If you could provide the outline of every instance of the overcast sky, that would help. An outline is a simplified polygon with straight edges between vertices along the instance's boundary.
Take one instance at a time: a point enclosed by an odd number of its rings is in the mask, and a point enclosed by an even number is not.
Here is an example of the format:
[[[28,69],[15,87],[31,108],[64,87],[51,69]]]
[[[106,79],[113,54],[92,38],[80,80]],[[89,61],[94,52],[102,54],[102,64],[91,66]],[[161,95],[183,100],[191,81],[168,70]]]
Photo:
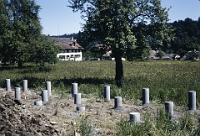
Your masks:
[[[42,27],[43,27],[43,34],[58,35],[76,33],[80,30],[81,30],[81,24],[84,23],[84,22],[81,17],[80,13],[75,13],[66,5],[69,5],[68,0],[36,0],[36,3],[41,6],[41,9],[39,14]],[[176,20],[183,20],[188,17],[194,20],[197,20],[200,16],[200,1],[198,0],[161,0],[162,7],[171,8],[169,11],[169,16],[170,22],[172,22]]]

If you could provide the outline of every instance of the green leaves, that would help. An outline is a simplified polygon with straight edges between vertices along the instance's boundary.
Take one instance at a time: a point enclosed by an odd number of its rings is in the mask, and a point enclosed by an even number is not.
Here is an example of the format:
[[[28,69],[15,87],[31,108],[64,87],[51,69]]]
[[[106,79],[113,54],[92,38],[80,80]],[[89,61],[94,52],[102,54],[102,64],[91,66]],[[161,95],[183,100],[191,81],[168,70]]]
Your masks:
[[[3,63],[10,62],[17,62],[19,67],[21,67],[23,63],[28,62],[32,53],[35,51],[33,49],[30,53],[31,46],[31,42],[35,41],[38,39],[36,38],[40,36],[41,31],[41,27],[39,19],[38,14],[40,7],[41,6],[36,5],[34,0],[2,0],[0,3],[1,7],[0,12],[0,24],[1,28],[0,29],[0,52]]]
[[[122,81],[123,77],[123,68],[121,58],[126,51],[126,55],[130,58],[134,58],[130,56],[136,52],[132,49],[139,50],[138,57],[146,56],[147,49],[149,49],[150,42],[156,46],[163,45],[163,41],[166,39],[170,41],[171,39],[168,35],[171,31],[166,24],[168,17],[167,10],[161,7],[160,0],[97,0],[93,1],[89,0],[70,0],[71,8],[75,11],[80,11],[85,14],[86,23],[84,26],[84,31],[89,34],[91,42],[95,42],[97,41],[110,46],[116,62],[116,81]],[[153,39],[151,41],[148,39]]]
[[[30,60],[28,61],[33,62],[35,62],[33,63],[39,64],[40,68],[41,71],[44,67],[46,62],[47,63],[53,64],[57,62],[58,60],[56,56],[57,54],[60,50],[59,46],[57,45],[52,41],[45,36],[41,35],[42,36],[38,37],[36,41],[32,41],[31,45],[30,52],[33,51],[35,52],[31,53]]]
[[[86,23],[84,26],[84,30],[89,33],[90,37],[95,41],[100,41],[104,43],[112,46],[112,48],[121,48],[135,46],[141,46],[146,48],[150,43],[148,39],[150,35],[155,40],[155,44],[158,46],[163,45],[163,42],[168,43],[173,39],[172,30],[166,23],[168,20],[168,16],[167,11],[170,9],[162,8],[161,5],[160,0],[138,0],[133,1],[131,0],[121,1],[117,0],[107,1],[96,0],[98,1],[82,0],[70,0],[71,6],[69,6],[73,9],[79,10],[86,14]]]
[[[198,27],[198,23],[200,23],[200,20],[196,21],[193,20],[189,18],[187,18],[183,21],[176,21],[172,23],[172,26],[176,29],[174,30],[176,35],[174,36],[175,38],[174,42],[172,42],[172,49],[173,49],[175,53],[179,53],[182,57],[184,55],[189,51],[193,51],[194,49],[198,50],[200,43],[199,37],[200,27]]]

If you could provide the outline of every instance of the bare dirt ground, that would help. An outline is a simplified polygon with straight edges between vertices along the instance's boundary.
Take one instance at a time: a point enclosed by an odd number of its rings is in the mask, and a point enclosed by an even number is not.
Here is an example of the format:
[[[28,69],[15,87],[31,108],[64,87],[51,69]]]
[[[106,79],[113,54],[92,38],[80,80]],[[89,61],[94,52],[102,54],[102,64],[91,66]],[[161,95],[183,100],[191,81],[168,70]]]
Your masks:
[[[131,101],[123,101],[123,110],[117,110],[113,109],[114,105],[114,101],[112,98],[110,102],[106,102],[102,99],[96,98],[92,95],[82,95],[82,102],[85,106],[85,111],[80,113],[76,112],[76,106],[70,93],[65,99],[61,99],[59,95],[57,95],[52,92],[53,95],[50,97],[48,102],[43,103],[43,106],[39,107],[34,107],[34,100],[41,100],[41,92],[38,92],[31,90],[27,93],[21,92],[21,100],[14,100],[14,91],[8,92],[5,91],[5,88],[0,88],[0,135],[5,136],[11,136],[9,135],[18,136],[47,136],[63,136],[74,135],[75,132],[77,136],[79,135],[79,132],[81,136],[80,127],[81,121],[87,120],[88,123],[92,131],[92,135],[100,136],[111,135],[116,135],[117,131],[116,124],[123,118],[129,121],[130,112],[140,112],[142,121],[143,115],[147,112],[155,114],[158,107],[162,106],[153,104],[153,107],[145,107],[140,104],[135,104]]]

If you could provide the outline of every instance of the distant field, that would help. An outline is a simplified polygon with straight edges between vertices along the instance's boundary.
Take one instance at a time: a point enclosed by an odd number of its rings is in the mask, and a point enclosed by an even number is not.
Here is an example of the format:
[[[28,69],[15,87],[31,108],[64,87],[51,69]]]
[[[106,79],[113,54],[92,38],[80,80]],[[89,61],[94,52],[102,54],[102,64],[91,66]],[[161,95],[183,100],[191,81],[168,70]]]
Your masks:
[[[45,71],[41,72],[37,66],[29,64],[26,64],[24,68],[19,69],[14,66],[6,67],[0,67],[0,86],[5,88],[5,79],[10,77],[11,81],[12,87],[18,86],[22,86],[22,80],[27,78],[28,82],[29,88],[40,91],[45,88],[45,81],[52,81],[52,88],[54,92],[60,93],[63,97],[71,91],[71,83],[75,82],[79,83],[79,92],[86,93],[91,93],[97,96],[97,97],[101,97],[103,92],[103,86],[107,84],[111,85],[111,97],[118,95],[122,96],[125,99],[140,100],[142,96],[141,92],[142,88],[146,87],[150,89],[150,100],[155,101],[159,103],[168,100],[172,100],[178,105],[187,105],[187,93],[189,90],[193,90],[197,91],[197,107],[200,102],[200,95],[198,95],[200,91],[200,62],[182,61],[155,61],[133,62],[123,61],[124,69],[124,83],[122,88],[117,88],[114,83],[115,69],[115,61],[84,61],[82,62],[60,62],[54,65],[48,65]]]

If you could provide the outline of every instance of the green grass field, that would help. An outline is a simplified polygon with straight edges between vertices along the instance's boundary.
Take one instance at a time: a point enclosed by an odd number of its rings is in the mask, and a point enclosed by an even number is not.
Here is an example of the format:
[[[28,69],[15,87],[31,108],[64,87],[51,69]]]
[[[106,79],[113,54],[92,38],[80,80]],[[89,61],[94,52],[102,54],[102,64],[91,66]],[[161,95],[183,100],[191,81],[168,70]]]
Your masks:
[[[102,89],[104,85],[111,85],[111,98],[117,95],[121,95],[125,99],[132,99],[134,100],[141,99],[142,94],[141,91],[145,87],[150,89],[150,100],[154,101],[163,102],[169,100],[173,101],[179,105],[187,105],[187,93],[189,90],[193,90],[197,91],[197,105],[200,101],[200,98],[198,94],[200,87],[200,62],[182,61],[155,61],[133,62],[129,62],[127,61],[123,62],[124,70],[124,80],[123,87],[121,88],[116,87],[114,82],[115,72],[115,61],[84,61],[82,62],[60,62],[54,65],[47,65],[45,71],[39,71],[37,66],[34,65],[26,64],[24,68],[20,69],[14,66],[6,67],[1,67],[0,75],[0,86],[5,88],[5,79],[10,78],[11,80],[12,87],[18,86],[22,86],[22,79],[28,79],[29,88],[36,90],[40,90],[45,88],[45,81],[52,81],[52,88],[59,93],[65,94],[66,93],[70,93],[71,89],[71,83],[75,82],[79,83],[79,91],[83,93],[92,93],[97,95],[101,95],[103,93]]]
[[[14,66],[0,67],[0,87],[5,87],[5,81],[7,78],[11,79],[12,87],[18,86],[22,86],[22,80],[27,78],[29,88],[36,91],[40,91],[45,88],[45,81],[51,81],[53,93],[59,93],[64,99],[71,91],[71,83],[76,82],[79,84],[79,92],[86,94],[92,94],[97,97],[102,98],[104,85],[111,85],[111,97],[113,98],[118,95],[122,96],[126,100],[130,100],[134,102],[141,102],[142,94],[142,88],[150,88],[150,100],[160,104],[170,100],[174,102],[174,104],[187,108],[188,98],[188,90],[195,90],[197,93],[197,110],[200,102],[200,62],[182,61],[135,61],[131,62],[125,61],[123,62],[124,70],[124,82],[122,88],[118,88],[115,84],[114,80],[115,74],[115,61],[84,61],[82,62],[62,62],[52,65],[48,65],[44,71],[39,71],[37,65],[27,64],[21,70]],[[117,131],[119,135],[150,135],[151,133],[157,135],[198,135],[200,131],[199,126],[200,122],[198,118],[188,117],[181,118],[178,122],[169,119],[162,110],[157,113],[158,118],[151,119],[146,116],[143,124],[139,125],[131,124],[125,120],[121,120],[118,125]]]

